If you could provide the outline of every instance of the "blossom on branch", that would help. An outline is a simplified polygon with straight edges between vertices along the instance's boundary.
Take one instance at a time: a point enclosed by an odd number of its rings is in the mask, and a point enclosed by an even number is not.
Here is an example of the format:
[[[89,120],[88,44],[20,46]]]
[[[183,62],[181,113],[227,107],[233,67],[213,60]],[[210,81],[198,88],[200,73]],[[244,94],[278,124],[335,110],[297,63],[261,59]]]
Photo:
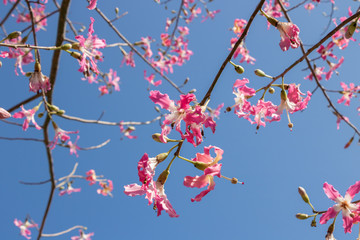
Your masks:
[[[11,115],[8,111],[3,108],[0,107],[0,119],[5,119],[11,117]]]
[[[299,32],[300,32],[299,28],[295,24],[287,22],[278,22],[277,25],[277,29],[279,30],[281,38],[281,40],[279,44],[281,49],[284,51],[287,51],[291,45],[292,48],[296,48],[300,46]]]
[[[91,238],[90,237],[94,235],[94,233],[90,233],[86,234],[83,232],[84,231],[80,229],[79,232],[80,232],[80,236],[75,236],[71,237],[71,240],[91,240]]]
[[[196,177],[186,176],[184,179],[184,186],[193,188],[195,187],[202,188],[208,185],[207,189],[203,191],[194,198],[190,198],[192,202],[197,201],[201,201],[201,199],[211,191],[214,190],[215,184],[214,180],[214,176],[221,177],[220,171],[222,164],[217,164],[222,158],[223,150],[217,147],[213,146],[204,147],[204,153],[197,153],[195,158],[191,160],[197,163],[193,164],[199,169],[204,171],[204,174],[201,176],[194,176]],[[210,152],[211,149],[214,149],[216,156],[215,158],[211,157]]]
[[[108,196],[106,195],[112,196],[112,193],[111,193],[113,190],[113,184],[111,180],[107,180],[108,183],[104,182],[99,182],[99,184],[102,188],[101,189],[97,189],[97,193],[100,194],[102,194],[104,196]]]
[[[343,219],[343,225],[345,233],[351,233],[351,229],[353,224],[353,220],[354,212],[358,210],[358,206],[351,202],[354,197],[360,190],[360,180],[354,184],[355,185],[350,186],[343,198],[335,188],[332,185],[325,182],[323,186],[324,191],[328,198],[336,202],[334,206],[329,208],[325,213],[323,213],[320,219],[320,224],[325,224],[330,219],[336,217],[339,212],[342,211]]]
[[[16,118],[25,118],[24,122],[22,127],[25,132],[28,129],[30,121],[31,122],[35,125],[36,129],[40,130],[41,128],[36,122],[34,117],[36,112],[37,112],[39,108],[41,103],[40,104],[32,109],[28,110],[26,110],[21,104],[20,108],[23,109],[19,112],[14,113],[13,117]]]
[[[216,132],[215,131],[216,124],[213,119],[205,114],[206,106],[198,106],[200,105],[191,106],[190,103],[196,101],[195,95],[193,94],[180,95],[180,99],[176,105],[174,101],[170,99],[167,94],[163,94],[158,91],[150,91],[150,98],[155,104],[159,104],[161,108],[166,109],[171,112],[165,118],[162,124],[162,130],[160,140],[166,144],[166,136],[170,133],[171,129],[170,126],[175,126],[176,131],[178,131],[181,135],[182,139],[186,139],[195,146],[199,145],[202,141],[202,136],[203,126],[211,128],[212,132]],[[185,129],[186,129],[184,134],[181,128],[181,122],[184,121],[186,125]]]
[[[34,223],[30,223],[30,222],[27,218],[24,223],[22,221],[15,219],[14,222],[15,226],[19,227],[20,229],[20,234],[26,238],[29,239],[31,239],[31,231],[28,229],[31,228],[38,227],[38,225]]]
[[[349,86],[343,82],[340,83],[340,84],[343,89],[343,91],[341,91],[342,95],[342,98],[337,101],[340,104],[345,101],[344,105],[349,107],[351,98],[355,97],[354,93],[358,93],[357,92],[360,88],[360,86],[357,86],[355,87],[354,83],[350,83]]]
[[[97,0],[90,0],[89,5],[86,7],[90,10],[91,10],[95,9],[97,4]]]
[[[88,35],[86,39],[81,35],[79,35],[75,37],[79,42],[79,49],[82,53],[81,59],[79,60],[80,68],[78,71],[85,73],[89,71],[90,65],[89,67],[88,61],[90,61],[92,70],[98,75],[99,71],[96,64],[97,60],[102,60],[102,53],[96,49],[105,48],[106,44],[105,40],[104,39],[100,39],[96,36],[98,35],[93,35],[94,31],[93,25],[95,20],[93,19],[95,18],[90,17],[91,22],[89,26],[88,33]]]

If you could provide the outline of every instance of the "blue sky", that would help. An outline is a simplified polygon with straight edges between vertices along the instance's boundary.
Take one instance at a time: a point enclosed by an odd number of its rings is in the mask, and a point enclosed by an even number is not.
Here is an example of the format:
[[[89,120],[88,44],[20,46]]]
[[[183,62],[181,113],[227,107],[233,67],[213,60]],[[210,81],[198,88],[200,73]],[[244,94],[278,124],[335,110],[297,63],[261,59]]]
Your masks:
[[[57,124],[65,130],[80,130],[80,139],[78,143],[81,147],[97,145],[109,139],[110,143],[101,149],[79,152],[79,158],[69,154],[69,149],[58,147],[53,151],[55,174],[58,179],[71,171],[75,163],[79,162],[78,173],[84,175],[87,170],[92,169],[114,182],[113,198],[96,194],[97,186],[90,186],[84,181],[75,181],[73,187],[81,187],[82,192],[60,197],[56,191],[44,233],[60,232],[75,225],[82,225],[95,234],[93,239],[216,239],[322,239],[325,235],[328,227],[318,224],[317,228],[310,228],[310,220],[299,221],[294,217],[297,212],[310,213],[310,209],[301,199],[297,192],[298,186],[303,186],[307,191],[316,210],[325,210],[334,204],[323,192],[322,186],[325,181],[333,185],[342,194],[359,179],[358,168],[358,148],[356,140],[349,149],[342,148],[354,132],[342,122],[340,130],[336,130],[336,117],[331,113],[321,92],[317,90],[305,111],[296,113],[291,116],[294,127],[292,133],[288,128],[285,116],[280,122],[270,123],[256,131],[256,126],[230,112],[220,114],[215,134],[206,128],[204,142],[196,148],[187,142],[181,150],[183,156],[191,159],[206,146],[214,145],[224,149],[222,174],[229,177],[238,177],[245,185],[233,185],[223,179],[216,179],[216,188],[199,202],[193,203],[189,200],[202,190],[183,187],[183,177],[202,174],[187,162],[177,159],[172,166],[169,178],[165,186],[167,196],[180,217],[176,219],[169,218],[164,212],[159,218],[144,197],[128,197],[123,192],[123,185],[138,182],[137,162],[145,152],[152,156],[165,152],[173,145],[153,142],[151,134],[161,131],[159,122],[136,128],[137,140],[123,139],[119,127],[84,124],[55,117]],[[121,78],[120,92],[99,97],[98,86],[81,81],[82,74],[77,71],[78,61],[63,53],[54,94],[54,104],[65,110],[68,115],[96,120],[103,113],[102,121],[144,121],[153,119],[158,115],[149,97],[148,84],[143,78],[143,71],[154,72],[136,56],[136,68],[121,67],[122,54],[117,48],[103,49],[105,59],[99,66],[105,73],[112,67]],[[1,140],[1,159],[4,165],[0,170],[0,186],[2,190],[2,203],[0,207],[0,229],[4,239],[22,239],[13,223],[15,217],[23,221],[28,213],[37,223],[41,222],[51,185],[29,186],[21,185],[19,181],[37,182],[49,179],[47,160],[44,146],[39,142]],[[196,97],[201,100],[229,52],[230,39],[236,36],[230,31],[236,18],[248,19],[258,1],[217,0],[208,5],[211,10],[222,10],[214,19],[201,23],[200,17],[190,24],[189,47],[195,53],[183,67],[176,67],[169,77],[179,85],[189,76],[190,80],[182,90],[186,92],[196,88]],[[228,65],[213,92],[209,106],[216,107],[223,102],[225,107],[234,105],[232,86],[236,79],[249,78],[251,88],[263,87],[269,80],[255,76],[254,71],[257,67],[272,75],[277,75],[302,55],[298,48],[283,52],[279,47],[280,33],[272,27],[267,31],[266,18],[257,15],[246,39],[246,46],[256,61],[255,65],[242,64],[246,72],[240,76]],[[178,9],[178,3],[172,2],[168,5],[168,10],[152,1],[134,0],[118,5],[120,13],[129,12],[114,24],[131,42],[139,41],[141,37],[152,36],[156,41],[153,45],[153,53],[159,47],[160,35],[164,30],[166,17],[172,16],[170,9]],[[302,7],[290,12],[292,19],[300,28],[300,36],[306,47],[317,42],[329,20],[323,13],[331,13],[331,3],[325,1],[310,13]],[[0,107],[8,108],[33,94],[28,89],[28,78],[14,75],[13,61],[4,60],[0,73],[2,84],[0,91]],[[88,28],[90,15],[95,18],[94,32],[109,43],[122,42],[95,12],[86,9],[86,1],[72,1],[69,18],[75,23],[81,23]],[[352,43],[344,51],[334,50],[336,55],[344,55],[346,61],[329,82],[321,81],[327,89],[340,89],[340,81],[358,83],[356,68],[357,64],[358,42]],[[285,82],[300,84],[302,92],[313,91],[316,83],[303,79],[309,72],[302,70],[307,67],[302,62],[286,75]],[[30,128],[24,133],[20,127],[0,122],[0,136],[42,138],[42,132]],[[39,45],[50,46],[54,44],[57,15],[48,19],[47,31],[38,31]],[[336,103],[337,108],[356,125],[359,117],[355,111],[359,104],[355,97],[348,108]],[[357,226],[353,227],[353,235],[344,235],[340,217],[336,223],[335,237],[339,239],[355,239],[358,233]],[[355,10],[358,6],[349,0],[346,4],[339,2],[333,17],[347,16],[348,4]],[[179,100],[179,94],[163,79],[163,84],[155,89],[168,94],[172,100]],[[114,2],[99,0],[98,7],[110,16],[114,16]],[[51,52],[41,51],[43,73],[49,75]],[[19,29],[15,21],[13,17],[6,26],[8,33]],[[279,90],[269,100],[280,103]],[[68,239],[78,233],[74,231],[56,239]],[[4,16],[10,5],[0,8],[0,16]],[[167,167],[166,163],[158,166],[157,174]],[[340,95],[331,94],[332,99],[335,104]],[[24,107],[31,108],[39,103],[35,101]],[[25,71],[32,71],[32,65],[24,66]],[[69,32],[66,37],[74,39],[73,34]],[[174,130],[171,137],[179,137]],[[38,234],[33,229],[33,238]],[[301,1],[290,1],[294,5]],[[21,120],[10,119],[21,124]],[[318,60],[317,65],[325,64]],[[309,57],[318,57],[316,53]]]

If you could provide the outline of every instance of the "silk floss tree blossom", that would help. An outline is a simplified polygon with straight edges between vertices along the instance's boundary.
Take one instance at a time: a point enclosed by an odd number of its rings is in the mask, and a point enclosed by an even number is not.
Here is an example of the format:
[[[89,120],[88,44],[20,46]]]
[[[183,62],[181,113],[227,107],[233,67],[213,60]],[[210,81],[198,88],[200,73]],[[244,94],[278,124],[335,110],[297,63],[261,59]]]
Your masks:
[[[158,91],[150,91],[150,98],[155,104],[159,104],[161,108],[169,110],[171,114],[168,114],[162,124],[162,130],[160,140],[165,143],[167,142],[166,137],[171,131],[171,127],[175,126],[176,131],[178,131],[181,135],[182,139],[186,139],[195,146],[199,145],[202,141],[202,135],[203,127],[207,128],[207,127],[211,128],[212,132],[215,132],[216,123],[214,121],[212,117],[205,114],[206,104],[203,106],[196,105],[191,107],[190,103],[196,101],[195,95],[190,93],[185,95],[180,95],[180,100],[175,104],[173,100],[170,100],[169,96]],[[185,134],[181,129],[181,122],[184,121],[186,125],[185,130]]]
[[[325,182],[323,186],[324,191],[328,198],[336,202],[334,206],[329,208],[325,213],[323,213],[320,219],[320,224],[325,224],[330,219],[336,217],[342,210],[343,220],[343,225],[345,233],[351,233],[351,229],[353,224],[353,219],[355,215],[354,212],[360,208],[357,204],[351,202],[354,197],[360,190],[360,180],[354,184],[355,185],[350,186],[343,198],[336,189],[332,185]]]
[[[161,215],[161,211],[164,210],[168,213],[170,217],[177,217],[179,216],[174,209],[170,203],[165,193],[164,188],[164,180],[161,179],[160,175],[158,180],[154,182],[155,170],[156,166],[164,159],[158,158],[149,158],[146,152],[139,161],[138,164],[138,172],[139,180],[142,184],[141,186],[135,183],[128,185],[124,186],[125,190],[124,193],[129,196],[145,195],[145,198],[148,199],[148,205],[154,204],[154,207],[157,211],[157,216]]]
[[[37,228],[38,226],[37,224],[33,223],[31,223],[27,218],[24,223],[22,221],[15,219],[14,222],[15,226],[19,227],[21,235],[28,239],[31,239],[31,230],[30,232],[29,228]]]
[[[35,114],[38,110],[42,102],[39,103],[39,104],[32,109],[28,110],[26,110],[21,104],[20,109],[21,107],[22,111],[14,113],[13,117],[16,118],[25,118],[24,122],[22,127],[25,132],[28,129],[30,121],[31,122],[35,125],[36,129],[40,130],[42,128],[36,123],[35,118]]]

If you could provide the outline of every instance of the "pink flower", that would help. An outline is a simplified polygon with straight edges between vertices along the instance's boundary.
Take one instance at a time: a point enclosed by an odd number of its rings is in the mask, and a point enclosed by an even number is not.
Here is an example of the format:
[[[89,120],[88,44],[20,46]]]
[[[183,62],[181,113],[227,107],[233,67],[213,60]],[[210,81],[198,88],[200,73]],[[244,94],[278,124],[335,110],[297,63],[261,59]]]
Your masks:
[[[62,190],[59,192],[59,196],[62,196],[66,194],[70,195],[71,193],[76,192],[80,192],[81,190],[81,188],[73,188],[71,184],[69,182],[66,189]]]
[[[101,96],[107,94],[109,94],[109,91],[107,86],[105,85],[103,86],[101,86],[98,88],[101,94]]]
[[[344,57],[341,57],[341,58],[337,64],[332,63],[328,61],[327,61],[330,67],[330,69],[326,74],[326,75],[325,79],[328,80],[330,79],[333,73],[333,71],[334,71],[338,68],[340,67],[344,60]]]
[[[321,56],[322,59],[325,60],[326,60],[326,57],[329,56],[335,59],[337,59],[337,57],[331,52],[333,52],[333,48],[335,45],[336,44],[332,41],[331,40],[325,48],[322,44],[317,51]]]
[[[112,70],[111,68],[108,73],[106,75],[108,79],[108,84],[112,86],[112,88],[113,86],[115,91],[120,91],[119,85],[120,77],[117,76],[117,72]]]
[[[95,170],[92,169],[87,172],[86,173],[87,177],[86,175],[86,180],[90,182],[89,185],[94,185],[96,183],[97,179],[97,177],[95,173]]]
[[[279,44],[281,49],[284,51],[287,51],[291,45],[292,48],[296,48],[300,46],[300,42],[299,35],[300,30],[299,29],[295,24],[286,22],[278,22],[277,25],[277,29],[279,30],[281,38],[280,44]]]
[[[294,109],[289,113],[292,113],[303,110],[307,107],[308,103],[310,101],[312,94],[308,90],[307,95],[305,98],[302,96],[306,95],[300,91],[299,86],[301,85],[290,84],[288,88],[287,98],[293,103],[294,103]]]
[[[341,119],[342,120],[343,120],[347,122],[349,122],[349,121],[348,117],[344,116],[343,117],[343,118],[339,115],[335,113],[333,114],[335,114],[337,118],[336,122],[337,126],[337,130],[339,130],[340,126]]]
[[[217,164],[222,158],[223,150],[217,147],[213,146],[204,147],[204,154],[197,153],[195,158],[191,161],[195,161],[194,165],[205,173],[201,176],[194,176],[196,177],[186,176],[184,179],[184,186],[193,188],[195,187],[202,188],[208,185],[207,189],[203,191],[194,198],[191,199],[192,202],[196,201],[200,201],[206,195],[215,188],[214,176],[221,177],[220,171],[222,164]],[[216,158],[212,158],[209,152],[213,148],[216,154]]]
[[[95,9],[97,4],[97,0],[90,0],[90,2],[88,6],[86,7],[90,10],[91,10]]]
[[[249,119],[249,121],[253,124],[257,124],[257,128],[258,130],[259,126],[266,126],[265,122],[279,121],[278,115],[276,114],[277,108],[271,101],[264,102],[263,100],[259,100],[257,104],[257,105],[252,107],[250,113],[252,115],[254,115],[254,121],[253,121]]]
[[[80,131],[66,131],[60,128],[55,124],[54,127],[55,131],[55,135],[53,141],[52,140],[49,144],[50,149],[53,150],[57,144],[58,140],[60,139],[60,140],[63,144],[70,139],[70,135],[69,137],[68,134],[76,134]]]
[[[15,65],[15,74],[18,75],[17,69],[16,67],[18,67],[20,71],[24,76],[25,74],[22,67],[24,65],[30,64],[28,63],[34,62],[33,56],[30,48],[9,48],[9,51],[7,52],[2,52],[2,54],[8,53],[8,58],[15,58],[16,60]],[[5,43],[12,44],[23,44],[23,41],[21,37],[17,37],[19,38],[8,40],[6,40]]]
[[[327,74],[323,71],[325,68],[326,67],[316,67],[314,70],[316,76],[318,80],[321,80],[322,79],[322,75],[323,75]],[[314,76],[313,75],[311,72],[309,75],[304,78],[304,79],[308,79],[312,81]]]
[[[180,95],[180,99],[177,103],[177,105],[171,100],[167,94],[163,94],[158,91],[150,91],[150,98],[155,104],[159,104],[161,108],[167,109],[170,113],[165,118],[162,125],[162,131],[160,140],[166,144],[166,136],[170,133],[171,129],[170,126],[175,126],[176,131],[178,131],[181,135],[182,139],[186,139],[195,146],[199,145],[202,141],[202,134],[203,126],[211,128],[212,132],[215,132],[215,127],[216,125],[212,118],[204,113],[206,107],[201,107],[197,105],[193,107],[189,104],[197,99],[194,94]],[[181,123],[184,119],[186,125],[185,130],[185,134],[181,129]],[[195,137],[196,143],[194,140]]]
[[[277,1],[275,0],[274,3],[275,4],[272,4],[272,0],[269,0],[269,2],[268,4],[265,0],[264,5],[264,9],[263,9],[266,14],[271,17],[276,18],[282,17],[281,7]],[[269,29],[271,24],[268,21],[267,28]]]
[[[233,94],[237,96],[234,98],[235,102],[234,109],[234,113],[240,118],[244,117],[244,118],[249,120],[250,111],[251,109],[251,104],[246,100],[250,97],[255,95],[256,91],[253,89],[246,86],[247,83],[249,83],[249,80],[245,78],[241,79],[243,80],[237,79],[233,86]]]
[[[155,169],[158,163],[157,158],[149,158],[146,152],[142,157],[138,163],[138,172],[139,180],[142,184],[141,186],[136,183],[124,186],[125,190],[124,193],[129,196],[145,195],[145,198],[148,199],[148,203],[149,205],[154,203],[154,209],[156,209],[158,213],[157,216],[161,215],[161,211],[164,210],[168,213],[170,217],[178,217],[178,216],[169,201],[165,193],[164,189],[164,185],[159,182],[155,182],[153,179],[155,175]]]
[[[135,52],[131,51],[128,53],[127,54],[124,50],[123,54],[124,52],[124,56],[121,64],[122,67],[125,62],[127,64],[125,65],[130,65],[131,67],[135,67],[135,62],[133,57],[134,53]]]
[[[107,180],[108,183],[104,182],[99,182],[99,185],[103,188],[101,189],[97,189],[97,193],[100,194],[104,195],[102,196],[108,196],[106,195],[112,196],[111,192],[113,191],[113,184],[111,180]]]
[[[30,121],[31,122],[35,125],[36,129],[40,130],[41,128],[36,122],[34,118],[35,113],[37,112],[41,103],[40,104],[32,109],[28,110],[27,110],[22,106],[24,105],[19,106],[21,107],[22,111],[14,113],[13,117],[16,118],[25,118],[24,122],[22,127],[25,132],[29,126]]]
[[[80,232],[80,236],[75,236],[71,237],[71,240],[91,240],[91,238],[90,237],[94,235],[94,233],[90,233],[86,234],[83,232],[84,231],[80,229],[79,232]]]
[[[158,86],[162,84],[162,80],[154,81],[155,77],[155,74],[151,74],[151,75],[147,77],[146,74],[146,70],[144,70],[144,79],[148,81],[150,85],[151,84],[155,86]]]
[[[309,10],[309,11],[313,9],[314,9],[315,6],[311,3],[306,4],[304,5],[305,9]]]
[[[89,66],[88,61],[90,61],[91,65],[93,71],[98,74],[100,72],[99,71],[96,64],[97,59],[101,60],[102,53],[96,49],[103,48],[105,48],[106,44],[105,40],[104,39],[100,39],[96,36],[98,35],[93,35],[94,31],[93,26],[95,20],[91,17],[90,18],[91,22],[89,26],[88,32],[88,36],[86,39],[81,35],[79,35],[75,37],[79,42],[79,49],[82,53],[82,56],[79,62],[80,63],[80,67],[79,71],[85,73],[89,72]]]
[[[29,79],[29,85],[30,91],[37,93],[37,92],[41,90],[45,92],[45,93],[51,89],[51,85],[50,84],[49,79],[47,76],[43,75],[41,71],[36,71],[32,73]]]
[[[151,44],[152,39],[149,35],[148,37],[141,37],[142,44],[145,46],[145,52],[144,57],[148,57],[149,58],[153,55],[150,44]]]
[[[359,86],[355,87],[356,86],[352,83],[350,83],[350,87],[349,87],[343,82],[340,83],[340,84],[343,89],[343,91],[341,93],[343,94],[341,100],[340,98],[337,102],[340,104],[345,101],[344,105],[347,106],[349,106],[350,105],[350,101],[353,96],[354,98],[354,93],[356,93],[360,88]]]
[[[135,131],[135,127],[131,126],[130,126],[126,128],[123,128],[125,127],[121,124],[119,125],[120,127],[121,132],[125,135],[124,136],[130,139],[135,139],[138,137],[136,136],[131,135],[132,132]]]
[[[11,117],[11,115],[8,111],[3,108],[0,107],[0,119],[5,119]]]
[[[355,185],[350,186],[343,198],[335,188],[332,185],[325,182],[323,186],[324,191],[328,198],[336,202],[334,206],[329,208],[320,218],[320,224],[324,224],[330,219],[335,217],[341,210],[343,217],[343,226],[346,233],[351,233],[351,229],[353,224],[353,218],[352,216],[354,211],[358,209],[357,205],[351,202],[354,197],[360,190],[360,180],[354,184]]]
[[[27,218],[23,224],[22,221],[15,219],[14,222],[15,226],[19,227],[20,229],[20,234],[26,238],[29,239],[31,239],[31,230],[30,232],[29,228],[38,227],[38,225],[34,223],[30,223]]]
[[[234,33],[238,35],[239,36],[243,33],[244,29],[247,24],[247,21],[244,19],[235,19],[234,21],[234,25],[232,29]]]
[[[202,16],[202,18],[203,18],[201,22],[203,22],[207,20],[209,18],[213,19],[215,18],[215,14],[219,13],[221,11],[219,10],[210,11],[206,9],[207,14],[206,16]]]
[[[77,156],[75,157],[78,157],[77,150],[80,150],[80,148],[77,144],[78,139],[79,141],[80,136],[77,136],[77,138],[75,142],[73,143],[70,141],[68,141],[68,145],[70,149],[70,153],[71,155],[73,154]]]
[[[35,26],[35,30],[37,31],[41,29],[46,31],[45,26],[47,26],[47,20],[46,15],[44,11],[45,9],[45,5],[40,5],[40,8],[38,5],[34,8],[32,8],[33,18],[34,16],[34,22],[36,22]],[[19,13],[16,21],[17,23],[22,22],[31,22],[31,18],[29,13]],[[45,19],[42,19],[43,17]],[[40,21],[41,18],[42,20]]]
[[[234,60],[238,55],[241,55],[243,57],[240,59],[240,63],[245,62],[252,64],[254,64],[255,60],[256,59],[249,55],[249,50],[245,48],[243,43],[241,43],[235,51],[234,55],[233,56]],[[231,46],[232,48],[228,50],[232,50],[232,49],[237,41],[239,39],[235,38],[232,38],[231,41]]]

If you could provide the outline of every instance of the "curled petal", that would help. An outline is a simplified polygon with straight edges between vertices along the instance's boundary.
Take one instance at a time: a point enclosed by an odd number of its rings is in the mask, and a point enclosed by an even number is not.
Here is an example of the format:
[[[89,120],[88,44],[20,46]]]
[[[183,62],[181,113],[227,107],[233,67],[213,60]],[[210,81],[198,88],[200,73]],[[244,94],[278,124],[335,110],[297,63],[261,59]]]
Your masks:
[[[350,186],[346,193],[346,195],[350,196],[351,197],[351,201],[358,192],[359,194],[360,188],[360,181],[357,181],[354,185]]]
[[[320,218],[320,224],[326,224],[326,223],[329,219],[333,218],[337,215],[338,211],[335,210],[334,207],[330,207]]]
[[[335,189],[334,188],[330,183],[329,185],[326,181],[323,186],[323,188],[325,193],[328,197],[330,199],[334,201],[338,201],[336,200],[341,197],[340,193]]]

